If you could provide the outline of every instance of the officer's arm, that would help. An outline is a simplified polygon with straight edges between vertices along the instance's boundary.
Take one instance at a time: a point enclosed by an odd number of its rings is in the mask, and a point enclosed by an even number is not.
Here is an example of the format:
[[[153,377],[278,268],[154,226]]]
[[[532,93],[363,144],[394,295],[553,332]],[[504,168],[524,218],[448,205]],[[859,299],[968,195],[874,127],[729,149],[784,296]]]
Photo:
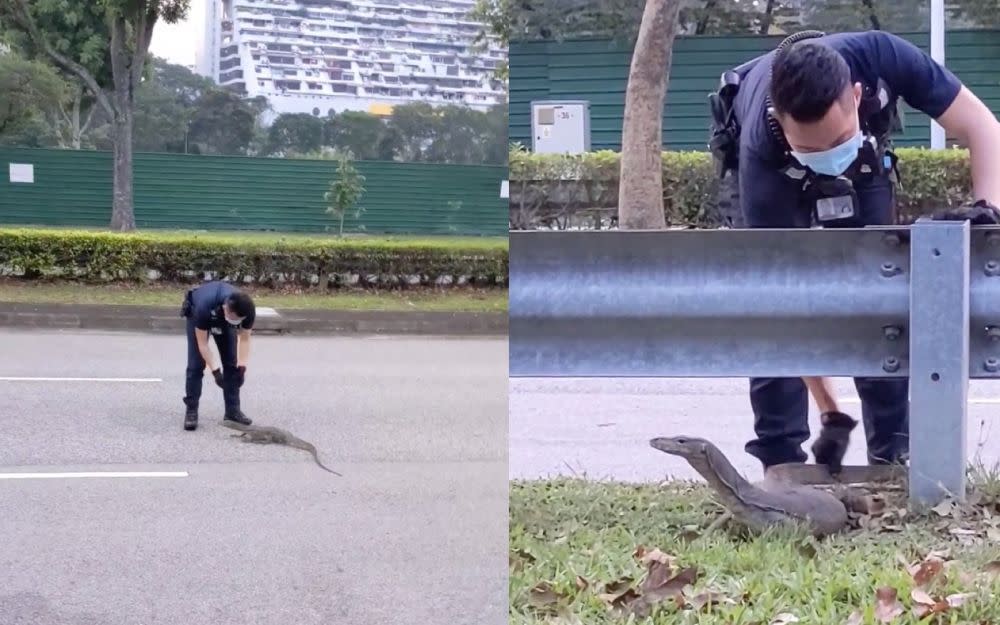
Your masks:
[[[937,120],[950,136],[955,137],[968,146],[974,195],[974,200],[984,199],[996,206],[1000,206],[1000,177],[996,173],[1000,168],[1000,124],[986,105],[967,88],[963,86],[953,102]]]
[[[984,199],[995,205],[1000,205],[1000,179],[995,172],[1000,169],[1000,124],[990,110],[947,68],[938,63],[916,46],[902,38],[883,31],[867,34],[873,44],[874,60],[879,69],[879,73],[896,93],[911,106],[933,118],[946,130],[947,134],[957,138],[968,146],[970,154],[972,181],[976,199]]]
[[[252,329],[240,328],[238,335],[238,347],[237,351],[238,355],[237,360],[237,366],[246,366],[249,357],[250,345],[250,338],[252,333]]]
[[[208,337],[208,330],[195,327],[195,334],[199,351],[207,366],[210,370],[214,371],[216,368],[211,351],[209,348]]]

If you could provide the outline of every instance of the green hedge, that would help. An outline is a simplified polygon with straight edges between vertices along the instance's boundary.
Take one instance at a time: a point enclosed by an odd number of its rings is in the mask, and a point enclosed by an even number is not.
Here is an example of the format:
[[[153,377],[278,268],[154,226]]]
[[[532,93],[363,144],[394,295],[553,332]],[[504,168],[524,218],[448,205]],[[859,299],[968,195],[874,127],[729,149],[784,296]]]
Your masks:
[[[578,220],[616,214],[619,170],[619,152],[601,151],[578,155],[533,154],[516,148],[510,152],[510,207],[512,228],[532,228],[567,219]],[[902,185],[898,197],[899,221],[906,223],[937,208],[958,205],[970,198],[971,182],[967,149],[952,149],[937,151],[921,148],[901,148],[897,150]],[[662,156],[663,170],[664,205],[668,226],[715,227],[722,223],[717,204],[720,186],[711,157],[707,152],[666,152]]]
[[[172,282],[196,282],[210,277],[264,285],[290,284],[330,286],[351,285],[394,287],[398,286],[459,285],[492,286],[506,284],[509,269],[506,242],[455,242],[447,239],[424,241],[361,239],[277,239],[144,233],[120,233],[41,229],[0,229],[0,275],[37,279],[58,278],[94,282],[125,280],[138,282],[157,280]]]

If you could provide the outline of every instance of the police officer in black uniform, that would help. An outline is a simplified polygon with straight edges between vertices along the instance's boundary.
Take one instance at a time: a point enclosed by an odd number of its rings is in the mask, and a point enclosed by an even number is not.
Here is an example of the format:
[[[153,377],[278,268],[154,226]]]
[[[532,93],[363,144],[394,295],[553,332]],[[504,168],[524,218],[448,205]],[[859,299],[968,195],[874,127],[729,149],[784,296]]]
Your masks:
[[[182,316],[187,317],[187,333],[188,356],[187,362],[184,430],[195,430],[198,422],[198,409],[206,363],[217,385],[223,389],[225,408],[224,419],[244,425],[253,423],[240,409],[240,389],[244,382],[249,351],[249,341],[255,319],[255,305],[251,297],[225,281],[211,281],[187,292],[182,309]],[[217,365],[209,348],[209,334],[213,335],[222,364]]]
[[[777,49],[723,74],[720,90],[709,97],[713,120],[710,146],[723,180],[737,198],[739,213],[732,215],[735,226],[756,228],[851,227],[894,224],[895,212],[896,156],[892,153],[890,135],[901,127],[897,98],[938,121],[948,133],[969,147],[975,203],[935,215],[935,219],[968,219],[977,224],[1000,223],[1000,174],[1000,125],[990,110],[949,71],[908,41],[883,31],[826,34],[812,30],[789,36]],[[750,391],[756,437],[745,449],[765,466],[808,460],[800,446],[809,438],[807,389],[801,378],[751,378]],[[870,464],[903,462],[908,451],[908,379],[856,379]],[[817,464],[840,466],[855,420],[839,411],[821,414],[822,431],[813,449]]]

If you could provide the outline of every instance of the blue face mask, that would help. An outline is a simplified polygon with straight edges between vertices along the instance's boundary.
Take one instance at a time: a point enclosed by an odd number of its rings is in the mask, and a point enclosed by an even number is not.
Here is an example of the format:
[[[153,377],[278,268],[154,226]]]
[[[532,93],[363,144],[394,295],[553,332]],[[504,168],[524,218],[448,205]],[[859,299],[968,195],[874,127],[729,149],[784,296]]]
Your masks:
[[[833,148],[820,152],[804,153],[792,150],[791,154],[804,166],[808,167],[818,174],[833,176],[840,176],[854,162],[863,143],[863,137],[860,130],[853,137]]]

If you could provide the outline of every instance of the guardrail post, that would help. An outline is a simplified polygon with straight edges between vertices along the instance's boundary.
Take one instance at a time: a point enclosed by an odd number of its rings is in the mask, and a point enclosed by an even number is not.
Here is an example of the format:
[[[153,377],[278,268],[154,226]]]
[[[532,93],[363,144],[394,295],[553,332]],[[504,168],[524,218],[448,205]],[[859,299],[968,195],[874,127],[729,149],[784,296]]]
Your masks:
[[[969,317],[970,227],[968,221],[950,222],[921,219],[911,226],[910,334],[910,439],[909,488],[910,502],[918,507],[936,504],[948,496],[958,499],[965,498],[967,395],[969,379]]]

